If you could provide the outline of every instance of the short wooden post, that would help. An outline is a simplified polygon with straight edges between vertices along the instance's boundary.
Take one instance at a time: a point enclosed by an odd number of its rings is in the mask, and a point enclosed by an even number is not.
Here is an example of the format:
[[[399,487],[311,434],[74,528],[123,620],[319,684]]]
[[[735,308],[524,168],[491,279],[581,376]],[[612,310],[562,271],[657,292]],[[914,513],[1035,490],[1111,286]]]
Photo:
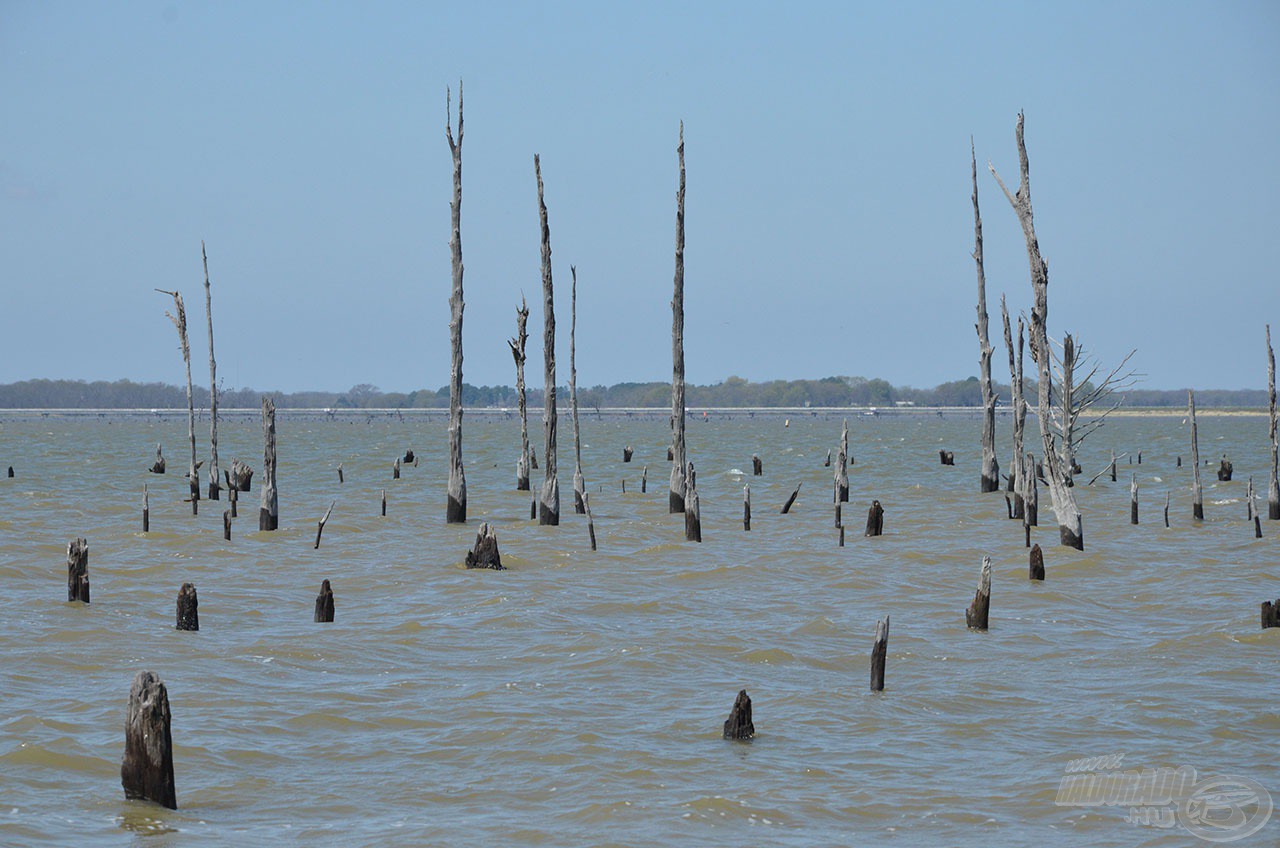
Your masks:
[[[751,505],[750,488],[749,484],[745,484],[743,494],[744,499],[743,504],[743,525],[744,531],[750,531],[751,527]]]
[[[146,484],[144,484],[144,491],[142,517],[142,532],[147,533],[149,532],[149,494]]]
[[[974,600],[966,611],[966,624],[971,629],[981,631],[988,631],[991,575],[991,561],[989,556],[983,556],[979,587],[975,593]]]
[[[865,532],[865,537],[873,537],[882,535],[883,531],[883,518],[884,510],[878,500],[874,500],[869,509]]]
[[[125,730],[125,747],[121,769],[121,780],[126,799],[151,801],[170,809],[177,809],[172,755],[171,716],[166,686],[152,671],[140,671],[134,677],[130,691]]]
[[[467,569],[481,569],[504,570],[501,560],[499,548],[495,530],[488,522],[481,524],[472,550],[467,553],[465,560]]]
[[[954,452],[939,449],[940,464],[946,466],[954,466]]]
[[[1261,605],[1261,628],[1266,629],[1276,627],[1280,627],[1280,598],[1273,603],[1272,601],[1264,601]]]
[[[1138,495],[1138,484],[1136,478],[1136,473],[1131,477],[1130,502],[1130,521],[1131,525],[1139,525]]]
[[[1221,460],[1217,475],[1219,481],[1231,481],[1233,473],[1233,465],[1224,454]]]
[[[334,599],[329,579],[323,579],[319,594],[316,598],[313,621],[319,623],[330,623],[334,621]]]
[[[536,454],[536,449],[531,446],[529,455],[530,457],[530,468],[536,471],[539,467]]]
[[[788,514],[798,496],[803,481],[800,482],[790,495],[784,504],[781,510],[781,514]]]
[[[628,445],[623,448],[623,463],[630,463],[632,459],[633,451],[632,446]]]
[[[889,633],[889,616],[887,615],[878,621],[871,656],[870,690],[874,692],[883,691],[884,687],[885,669],[887,654],[887,645]]]
[[[339,479],[340,484],[343,484],[344,482],[343,464],[339,463],[337,467],[337,471]]]
[[[7,472],[7,476],[11,479],[15,477],[15,474],[13,466],[8,466]]]
[[[1246,500],[1247,504],[1247,520],[1252,520],[1254,516],[1254,499],[1253,476],[1248,477],[1247,496]]]
[[[835,504],[834,517],[834,525],[837,529],[843,526],[842,517],[842,505],[838,500]]]
[[[753,454],[752,458],[753,472],[753,476],[762,476],[763,471],[762,466],[762,462],[758,456]]]
[[[398,457],[394,460],[392,468],[393,472],[392,479],[400,479],[401,459]]]
[[[198,600],[197,593],[194,585],[188,582],[181,585],[177,598],[176,630],[199,631]]]
[[[685,478],[684,507],[686,540],[701,543],[700,500],[696,487],[694,466],[692,462],[688,463]]]
[[[646,493],[647,489],[647,464],[643,469],[642,473],[641,486],[641,493]]]
[[[381,490],[381,514],[384,518],[387,513],[387,501],[385,488]]]
[[[414,464],[416,460],[415,452],[411,449],[407,449],[403,458],[403,464],[407,465]]]
[[[230,512],[232,518],[238,517],[238,490],[234,488],[229,488]]]
[[[77,538],[68,544],[67,562],[68,574],[67,580],[68,596],[68,602],[79,602],[90,603],[90,583],[88,573],[88,547],[87,540],[83,538]]]
[[[158,443],[156,447],[156,458],[152,465],[149,469],[150,473],[159,474],[164,474],[166,471],[166,463],[162,453],[161,445]]]
[[[1037,544],[1032,546],[1029,557],[1029,579],[1041,581],[1045,580],[1045,569],[1042,548]]]
[[[222,515],[223,525],[224,540],[229,541],[232,539],[232,514],[230,510],[224,510]]]
[[[723,738],[733,740],[748,740],[754,737],[754,726],[752,720],[752,702],[745,689],[738,693],[730,714],[723,727]]]
[[[333,509],[337,501],[333,501],[323,517],[319,520],[316,538],[313,549],[319,549],[323,529],[330,517]]]
[[[1111,451],[1111,459],[1109,469],[1109,473],[1111,482],[1116,482],[1117,478],[1117,470],[1116,455],[1113,448]]]
[[[1164,524],[1166,528],[1170,528],[1169,517],[1169,510],[1171,493],[1167,492],[1166,497],[1166,502],[1164,508]]]
[[[589,493],[584,493],[583,496],[584,507],[588,518],[588,527],[591,550],[596,552],[597,548],[597,542],[595,533],[593,515],[589,503]],[[700,524],[699,526],[699,535],[700,533]]]
[[[830,467],[831,463],[832,450],[828,449],[824,463],[824,467]]]
[[[1255,539],[1262,539],[1260,516],[1255,513],[1254,518]]]

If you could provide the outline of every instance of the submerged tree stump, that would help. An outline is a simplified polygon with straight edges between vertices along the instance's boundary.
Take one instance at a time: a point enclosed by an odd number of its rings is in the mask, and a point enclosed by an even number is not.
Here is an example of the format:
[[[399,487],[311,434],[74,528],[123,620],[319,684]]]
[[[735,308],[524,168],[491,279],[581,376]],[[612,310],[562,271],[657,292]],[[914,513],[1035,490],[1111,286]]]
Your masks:
[[[1042,549],[1038,544],[1034,544],[1031,549],[1029,559],[1029,579],[1041,581],[1045,580],[1045,569]]]
[[[752,458],[753,476],[762,476],[763,472],[762,462],[758,456],[753,454]]]
[[[77,602],[90,603],[90,583],[88,573],[88,547],[87,540],[83,538],[78,538],[68,544],[67,563],[68,575],[67,579],[68,597],[68,602]]]
[[[980,631],[988,631],[991,573],[991,561],[989,556],[983,556],[979,587],[975,593],[974,600],[966,611],[966,623],[968,628]]]
[[[382,488],[381,493],[381,516],[385,517],[387,513],[387,507],[386,490]]]
[[[883,520],[884,510],[878,500],[874,500],[869,509],[864,536],[869,537],[873,537],[883,535]]]
[[[414,451],[411,449],[407,449],[403,456],[402,463],[405,465],[412,465],[416,459]]]
[[[142,533],[149,533],[149,493],[146,484],[144,484],[144,491],[142,517]]]
[[[473,550],[467,553],[465,562],[467,569],[479,569],[506,570],[502,564],[495,530],[489,523],[485,522],[479,528]]]
[[[319,594],[316,599],[315,604],[313,621],[319,623],[332,623],[334,619],[334,598],[329,579],[323,579]]]
[[[393,472],[392,479],[400,479],[401,460],[399,457],[395,457],[392,468]]]
[[[224,539],[226,541],[231,541],[232,537],[232,510],[224,510],[222,515]]]
[[[1218,481],[1231,481],[1233,473],[1233,465],[1224,454],[1220,461],[1220,465],[1217,474]]]
[[[190,582],[182,584],[177,597],[176,629],[183,631],[199,631],[198,600],[196,588]]]
[[[889,615],[887,615],[877,623],[876,633],[871,654],[870,689],[874,692],[883,691],[887,656],[887,645],[889,633]]]
[[[13,466],[8,466],[7,472],[7,476],[11,479],[15,477],[15,474]]]
[[[1138,494],[1138,482],[1137,484],[1136,474],[1131,477],[1130,502],[1130,521],[1131,525],[1139,525]]]
[[[781,510],[781,514],[788,514],[798,496],[801,486],[802,488],[803,481],[800,482],[790,495],[784,504]]]
[[[1280,598],[1274,602],[1270,601],[1261,602],[1261,625],[1262,629],[1266,629],[1276,627],[1280,627]]]
[[[700,500],[696,488],[694,466],[690,461],[687,466],[685,477],[684,514],[685,520],[686,541],[701,542]]]
[[[166,686],[152,671],[140,671],[134,678],[130,692],[125,731],[125,747],[121,769],[121,780],[126,799],[151,801],[170,809],[177,809],[172,755],[171,716]]]
[[[630,445],[626,445],[623,450],[623,463],[630,463],[632,459],[633,449]]]
[[[337,472],[339,480],[340,485],[345,483],[344,479],[343,464],[339,463],[337,467]]]
[[[750,489],[749,484],[745,484],[743,494],[743,527],[744,531],[750,531],[751,527],[751,506]]]
[[[723,738],[733,740],[748,740],[754,737],[754,726],[752,720],[752,702],[745,689],[738,693],[729,717],[724,723],[723,730]]]
[[[589,501],[589,493],[583,493],[584,506],[588,520],[588,526],[590,546],[592,551],[597,551],[597,542],[594,524],[594,520]]]
[[[149,469],[150,473],[158,474],[162,474],[166,473],[166,463],[162,453],[161,445],[158,443],[156,447],[156,458],[152,465]],[[10,472],[10,477],[14,476]]]
[[[321,537],[325,526],[331,515],[333,509],[337,501],[333,501],[328,509],[318,523],[317,533],[313,549],[318,549],[320,545]]]
[[[946,466],[954,466],[954,453],[951,451],[943,450],[939,450],[940,464]]]

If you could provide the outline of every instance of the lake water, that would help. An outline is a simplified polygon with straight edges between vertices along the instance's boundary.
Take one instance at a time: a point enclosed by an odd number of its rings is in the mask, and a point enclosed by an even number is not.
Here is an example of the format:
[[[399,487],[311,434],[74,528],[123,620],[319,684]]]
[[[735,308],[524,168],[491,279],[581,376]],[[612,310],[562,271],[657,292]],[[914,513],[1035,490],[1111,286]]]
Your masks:
[[[464,447],[471,522],[445,526],[446,426],[443,417],[293,416],[282,410],[278,426],[280,531],[256,531],[263,441],[256,415],[222,421],[220,460],[245,459],[257,472],[229,543],[222,539],[222,500],[191,516],[184,483],[186,418],[0,416],[0,468],[13,464],[17,478],[0,480],[0,844],[19,845],[347,844],[352,845],[1175,845],[1202,844],[1181,825],[1166,829],[1127,823],[1128,806],[1071,807],[1054,803],[1070,760],[1123,753],[1123,768],[1195,767],[1200,776],[1247,777],[1280,796],[1276,757],[1279,630],[1259,630],[1259,602],[1280,597],[1280,525],[1265,520],[1267,426],[1264,416],[1200,417],[1201,457],[1231,456],[1236,480],[1221,484],[1205,469],[1205,523],[1191,521],[1188,430],[1179,416],[1115,418],[1080,454],[1086,552],[1059,548],[1046,488],[1040,490],[1047,581],[1029,582],[1021,524],[1006,519],[1002,494],[979,495],[976,416],[852,416],[847,546],[838,548],[826,451],[839,443],[840,416],[713,416],[690,421],[688,441],[701,492],[703,544],[684,542],[682,517],[667,515],[667,416],[583,417],[583,459],[600,547],[590,551],[585,517],[572,514],[572,431],[560,418],[562,526],[540,527],[528,520],[529,495],[513,488],[520,429],[516,418],[467,416]],[[118,777],[129,682],[147,668],[167,683],[172,712],[178,811],[124,800]],[[93,604],[65,604],[66,544],[87,537]],[[462,564],[481,520],[494,523],[507,572],[467,571]],[[964,619],[985,553],[994,561],[990,632],[968,632]],[[720,728],[740,688],[752,696],[757,737],[749,743],[723,741]],[[868,659],[877,618],[892,614],[885,692],[868,692]],[[176,592],[188,580],[199,589],[201,631],[174,630]],[[1143,461],[1086,487],[1112,450],[1143,452]],[[326,577],[335,591],[336,622],[312,623],[314,597]],[[1245,521],[1245,486],[1253,474],[1264,514],[1262,540]],[[885,536],[861,536],[871,498],[885,506]],[[1139,475],[1142,524],[1128,524],[1129,474]],[[410,447],[421,461],[393,482],[390,463]],[[170,474],[148,475],[156,442],[163,442]],[[1276,843],[1279,817],[1240,844]],[[742,531],[742,485],[752,487],[753,529]],[[142,485],[151,486],[151,533],[141,534]],[[318,518],[336,501],[319,550],[312,549]],[[799,481],[805,484],[789,516],[779,507]],[[749,477],[753,452],[764,460],[764,477]],[[956,451],[956,467],[939,465],[941,447]],[[199,455],[207,457],[207,423],[200,424]],[[1009,420],[999,419],[1000,444],[1009,444]],[[540,419],[530,436],[542,461]],[[1171,528],[1160,516],[1172,491]]]

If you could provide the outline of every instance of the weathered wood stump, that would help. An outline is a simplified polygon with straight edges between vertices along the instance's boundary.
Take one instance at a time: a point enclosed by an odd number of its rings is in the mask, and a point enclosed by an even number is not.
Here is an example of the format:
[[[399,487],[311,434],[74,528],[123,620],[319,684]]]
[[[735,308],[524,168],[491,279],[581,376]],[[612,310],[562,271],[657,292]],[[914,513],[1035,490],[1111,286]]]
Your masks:
[[[1029,559],[1029,579],[1041,581],[1045,580],[1045,569],[1042,549],[1038,544],[1034,544],[1031,549]]]
[[[259,531],[274,531],[278,529],[279,521],[277,482],[276,429],[275,413],[276,409],[274,400],[264,395],[262,401],[262,421],[264,437],[263,483],[260,500]]]
[[[723,727],[723,738],[733,740],[748,740],[754,737],[754,726],[752,720],[752,705],[751,700],[745,689],[738,693],[730,714]]]
[[[750,489],[749,484],[744,485],[743,518],[743,527],[744,531],[750,531],[751,527],[751,506]]]
[[[803,483],[803,481],[797,485],[784,504],[781,510],[781,514],[788,514],[798,496],[798,494]]]
[[[1166,493],[1166,502],[1164,508],[1164,524],[1166,528],[1170,527],[1169,519],[1170,493]]]
[[[329,579],[324,579],[315,602],[313,621],[319,623],[332,623],[334,619],[334,598]]]
[[[886,664],[890,617],[887,615],[877,623],[876,633],[871,654],[870,690],[876,692],[884,690],[885,668]]]
[[[90,603],[90,583],[88,573],[88,547],[87,540],[83,538],[78,538],[68,544],[67,562],[68,576],[67,575],[68,602],[77,602]]]
[[[414,463],[416,458],[413,449],[407,449],[403,457],[403,465],[409,465]]]
[[[1217,473],[1218,481],[1231,481],[1233,473],[1233,465],[1224,455],[1220,461],[1220,465]]]
[[[238,517],[238,490],[234,488],[229,488],[230,514],[232,518]]]
[[[149,532],[149,493],[146,484],[144,484],[144,491],[142,517],[142,532],[147,533]]]
[[[152,465],[149,469],[150,473],[159,474],[164,474],[166,471],[166,463],[162,453],[161,445],[158,442],[156,449],[156,458]],[[11,472],[10,476],[13,476]]]
[[[223,526],[224,540],[231,541],[232,537],[232,514],[231,510],[224,510],[222,517],[223,521]]]
[[[869,509],[864,536],[869,537],[873,537],[883,535],[883,520],[884,510],[878,500],[874,500]]]
[[[139,671],[131,684],[125,731],[125,747],[121,769],[121,780],[126,799],[151,801],[170,809],[177,809],[172,756],[171,717],[166,686],[152,671]]]
[[[1255,537],[1257,539],[1262,539],[1261,523],[1260,516],[1255,514],[1253,521],[1254,521]]]
[[[190,582],[182,584],[177,597],[176,610],[176,629],[184,631],[199,631],[198,600],[196,588]]]
[[[642,473],[641,484],[641,493],[647,493],[647,464],[643,469]]]
[[[398,457],[394,460],[392,468],[393,472],[392,479],[400,479],[401,459]]]
[[[588,527],[591,550],[596,552],[597,548],[597,542],[594,524],[594,520],[589,503],[589,494],[584,492],[583,496],[584,504],[588,520]],[[700,532],[700,524],[699,526],[699,534]]]
[[[830,467],[831,463],[832,451],[828,449],[824,463],[824,467]]]
[[[228,484],[228,488],[247,493],[251,492],[251,481],[255,471],[246,464],[238,460],[233,460],[230,472],[224,471],[224,478]]]
[[[536,450],[531,445],[530,450],[530,468],[534,470],[539,469],[539,466],[536,454]]]
[[[753,454],[752,458],[753,476],[762,476],[763,472],[762,462],[758,456]]]
[[[15,474],[13,466],[8,466],[7,472],[7,476],[11,479],[15,477]]]
[[[696,480],[694,466],[690,461],[687,465],[685,480],[684,507],[686,541],[701,542],[700,501],[696,487]]]
[[[667,449],[667,461],[674,461],[674,454],[673,449],[669,446]]]
[[[974,600],[966,611],[966,623],[968,628],[980,631],[988,631],[991,572],[991,561],[989,556],[983,556],[979,587],[975,593]]]
[[[946,466],[954,466],[954,452],[946,450],[939,450],[940,464]]]
[[[387,504],[386,493],[385,489],[381,489],[381,514],[384,518],[387,513]]]
[[[498,543],[495,531],[489,523],[485,522],[479,528],[473,550],[467,553],[465,561],[467,569],[481,569],[506,570],[501,561]]]
[[[633,453],[633,449],[630,445],[626,445],[623,450],[623,463],[630,463],[632,459]]]
[[[1261,628],[1266,629],[1276,627],[1280,627],[1280,598],[1273,602],[1268,600],[1261,603]]]
[[[1130,494],[1130,521],[1131,525],[1139,525],[1138,486],[1136,475],[1132,475]]]
[[[345,483],[344,479],[343,464],[339,463],[337,467],[337,471],[339,479],[340,485]]]

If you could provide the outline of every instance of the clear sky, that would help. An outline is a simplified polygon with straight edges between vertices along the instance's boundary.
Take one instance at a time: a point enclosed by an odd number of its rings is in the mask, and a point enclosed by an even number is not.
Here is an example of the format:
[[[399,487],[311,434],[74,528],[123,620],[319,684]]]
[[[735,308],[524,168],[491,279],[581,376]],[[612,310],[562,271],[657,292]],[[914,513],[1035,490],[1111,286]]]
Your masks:
[[[569,263],[579,267],[579,384],[669,380],[677,129],[684,119],[687,151],[686,348],[690,382],[861,375],[922,387],[978,373],[968,142],[976,139],[993,334],[1001,291],[1016,311],[1029,309],[1030,287],[1020,227],[984,164],[1016,183],[1015,114],[1024,108],[1039,242],[1050,267],[1050,333],[1073,332],[1107,361],[1135,348],[1146,388],[1265,386],[1263,323],[1280,324],[1276,248],[1280,217],[1280,3],[1024,3],[531,3],[0,2],[0,6],[0,382],[40,377],[182,381],[181,361],[160,288],[179,288],[187,299],[197,382],[207,380],[200,240],[208,242],[219,372],[228,387],[341,390],[365,381],[390,391],[441,387],[448,379],[450,153],[444,136],[445,88],[465,79],[463,244],[465,267],[464,379],[475,384],[515,383],[508,339],[522,290],[529,298],[531,373],[541,373],[539,245],[533,153],[541,153],[555,266],[560,381],[568,378]],[[994,374],[1007,380],[1000,348]]]

